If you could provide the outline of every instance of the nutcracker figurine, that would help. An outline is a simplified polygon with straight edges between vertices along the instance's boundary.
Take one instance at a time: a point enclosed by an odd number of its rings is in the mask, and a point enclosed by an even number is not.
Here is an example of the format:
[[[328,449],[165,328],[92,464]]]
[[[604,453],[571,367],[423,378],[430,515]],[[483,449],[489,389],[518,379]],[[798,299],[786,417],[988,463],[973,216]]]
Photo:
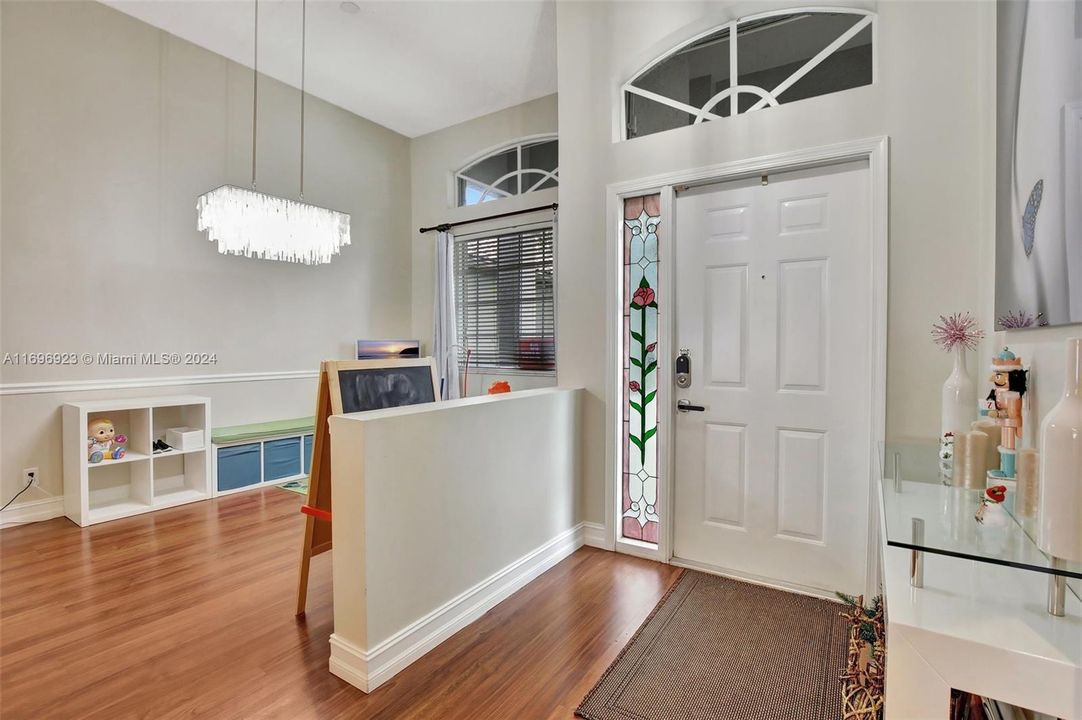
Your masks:
[[[990,379],[993,386],[986,399],[981,415],[993,420],[1001,427],[1001,439],[998,449],[1000,456],[1000,467],[988,471],[989,480],[1015,479],[1015,459],[1023,428],[1023,413],[1022,398],[1026,391],[1028,370],[1023,368],[1021,359],[1006,347],[993,358],[991,369],[992,373]]]

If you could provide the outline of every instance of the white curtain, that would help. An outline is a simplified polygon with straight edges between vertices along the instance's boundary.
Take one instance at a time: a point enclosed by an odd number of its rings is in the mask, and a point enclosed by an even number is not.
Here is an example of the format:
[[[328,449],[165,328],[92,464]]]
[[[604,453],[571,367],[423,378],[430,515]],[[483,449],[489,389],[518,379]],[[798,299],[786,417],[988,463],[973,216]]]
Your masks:
[[[441,384],[442,399],[454,399],[460,397],[460,390],[457,339],[457,315],[455,301],[454,254],[454,234],[449,231],[441,231],[437,233],[436,246],[436,276],[434,310],[434,355]]]
[[[558,343],[559,333],[559,261],[558,257],[559,253],[558,210],[554,209],[552,223],[553,247],[552,269],[553,285],[552,295],[553,299],[553,360],[556,364],[556,371],[557,375],[554,379],[554,385],[559,385]]]

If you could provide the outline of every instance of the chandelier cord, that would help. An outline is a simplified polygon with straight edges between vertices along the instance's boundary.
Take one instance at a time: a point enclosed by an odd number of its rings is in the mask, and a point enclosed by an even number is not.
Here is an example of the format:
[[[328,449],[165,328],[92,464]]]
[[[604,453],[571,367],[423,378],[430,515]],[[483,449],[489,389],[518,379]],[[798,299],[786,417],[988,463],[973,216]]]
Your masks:
[[[299,174],[301,201],[256,190],[257,168],[259,87],[258,50],[259,28],[259,0],[253,0],[254,35],[253,42],[253,71],[251,188],[244,188],[231,184],[224,184],[199,196],[196,202],[196,227],[201,232],[206,232],[208,240],[217,243],[219,253],[316,265],[328,263],[346,246],[350,245],[350,214],[303,202],[306,96],[305,90],[306,68],[306,0],[302,0],[302,16]]]
[[[252,123],[253,127],[252,140],[252,170],[251,185],[254,190],[256,186],[257,150],[257,118],[258,96],[258,28],[259,0],[254,0],[254,44],[253,67],[253,119]]]
[[[299,197],[303,202],[304,196],[304,165],[305,143],[305,69],[306,47],[306,0],[302,0],[302,39],[301,48],[302,52],[301,65],[300,109],[300,162]]]

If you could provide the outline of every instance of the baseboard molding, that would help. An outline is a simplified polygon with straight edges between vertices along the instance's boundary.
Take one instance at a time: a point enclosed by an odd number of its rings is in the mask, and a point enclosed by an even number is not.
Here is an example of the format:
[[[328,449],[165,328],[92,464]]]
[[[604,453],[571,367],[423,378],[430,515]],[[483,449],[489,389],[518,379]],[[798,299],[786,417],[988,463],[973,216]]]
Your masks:
[[[280,371],[249,373],[210,374],[164,377],[63,381],[28,383],[8,383],[0,384],[0,395],[40,394],[45,393],[78,392],[143,388],[222,384],[228,383],[318,379],[318,371],[303,370],[301,371]]]
[[[331,654],[329,668],[332,673],[365,692],[370,692],[389,680],[396,674],[578,549],[584,545],[584,525],[580,523],[555,537],[377,645],[372,650],[366,650],[335,634],[330,637]]]
[[[583,522],[582,525],[584,532],[584,543],[585,545],[607,550],[612,550],[612,544],[608,539],[608,534],[605,525],[601,523],[589,522]]]
[[[370,665],[370,653],[343,639],[332,633],[329,639],[331,652],[329,663],[329,669],[331,673],[366,693],[370,692],[375,686],[369,683],[368,669]]]
[[[0,512],[0,529],[23,524],[42,521],[64,516],[63,496],[51,496],[14,505]]]

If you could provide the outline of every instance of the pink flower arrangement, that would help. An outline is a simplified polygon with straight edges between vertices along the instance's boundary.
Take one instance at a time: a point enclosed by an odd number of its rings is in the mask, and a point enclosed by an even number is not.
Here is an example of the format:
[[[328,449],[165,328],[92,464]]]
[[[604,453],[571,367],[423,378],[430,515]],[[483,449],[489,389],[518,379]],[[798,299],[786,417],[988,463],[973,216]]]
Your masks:
[[[976,350],[979,341],[984,337],[984,331],[978,328],[976,321],[969,312],[964,313],[956,313],[949,316],[940,316],[939,323],[934,324],[931,332],[934,342],[942,349],[948,353],[957,348]]]
[[[646,307],[652,304],[655,299],[655,293],[653,289],[648,287],[640,287],[635,292],[632,299],[632,305],[638,307]]]

